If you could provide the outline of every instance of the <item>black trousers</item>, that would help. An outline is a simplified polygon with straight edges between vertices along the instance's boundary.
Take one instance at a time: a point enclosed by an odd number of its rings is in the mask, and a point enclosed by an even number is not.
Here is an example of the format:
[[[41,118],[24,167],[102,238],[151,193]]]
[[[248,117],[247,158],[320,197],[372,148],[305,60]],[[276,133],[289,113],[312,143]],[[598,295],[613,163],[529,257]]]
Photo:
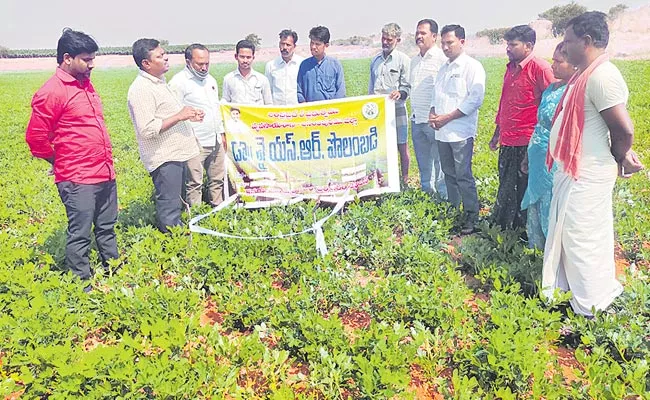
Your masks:
[[[499,152],[498,166],[499,180],[499,185],[496,202],[492,215],[495,223],[501,226],[502,229],[511,228],[525,228],[527,215],[525,210],[521,210],[521,204],[527,187],[528,179],[528,175],[521,172],[520,165],[527,151],[527,146],[501,146]]]
[[[181,198],[184,185],[184,176],[185,162],[170,161],[163,164],[150,173],[155,189],[155,201],[157,226],[160,231],[165,233],[169,232],[168,227],[177,226],[181,225],[182,202]]]
[[[79,184],[67,181],[59,182],[57,186],[60,197],[65,207],[68,220],[67,237],[65,255],[65,264],[71,271],[82,279],[89,279],[93,274],[89,261],[89,253],[91,242],[91,229],[94,224],[95,239],[104,268],[108,268],[107,260],[119,258],[114,227],[117,220],[117,199],[116,184],[113,180],[94,184]]]

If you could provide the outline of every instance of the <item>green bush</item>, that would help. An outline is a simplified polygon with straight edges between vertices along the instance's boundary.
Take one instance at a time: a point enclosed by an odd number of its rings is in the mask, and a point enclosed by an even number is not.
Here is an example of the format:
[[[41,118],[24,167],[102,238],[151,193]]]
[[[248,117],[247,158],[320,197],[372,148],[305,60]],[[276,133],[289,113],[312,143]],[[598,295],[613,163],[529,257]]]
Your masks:
[[[477,37],[487,37],[492,45],[496,44],[500,44],[503,39],[505,34],[510,28],[494,28],[492,29],[485,29],[478,32],[476,34]]]
[[[628,9],[628,6],[624,4],[620,3],[610,8],[608,12],[608,16],[610,20],[614,20],[617,18],[624,12]]]
[[[555,6],[539,14],[540,17],[551,21],[553,26],[553,35],[558,36],[563,35],[569,21],[573,18],[587,11],[587,8],[574,2],[570,3],[571,4]]]

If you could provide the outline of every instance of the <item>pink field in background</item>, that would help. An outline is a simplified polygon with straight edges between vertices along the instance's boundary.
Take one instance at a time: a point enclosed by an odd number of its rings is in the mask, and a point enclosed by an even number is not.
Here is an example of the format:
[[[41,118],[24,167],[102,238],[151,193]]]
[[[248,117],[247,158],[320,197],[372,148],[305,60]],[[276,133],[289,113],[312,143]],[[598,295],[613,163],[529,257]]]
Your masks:
[[[650,4],[636,9],[627,11],[610,24],[610,43],[608,47],[608,51],[611,57],[621,59],[650,59],[650,23]],[[30,59],[0,59],[0,72],[53,70],[56,66],[56,58],[34,58]],[[551,37],[549,21],[539,20],[531,22],[531,26],[537,31],[538,39],[534,52],[539,56],[550,59],[554,48],[561,39]],[[487,39],[470,37],[465,44],[466,51],[469,55],[480,58],[487,57],[505,57],[505,44],[491,45]],[[359,46],[330,46],[327,53],[339,59],[355,59],[370,58],[381,50],[378,42],[375,47]],[[108,55],[96,57],[96,68],[110,68],[135,67],[132,57],[128,55]],[[256,62],[266,62],[279,55],[277,47],[267,47],[256,50]],[[229,51],[211,52],[211,63],[234,63],[234,49]],[[184,57],[180,54],[174,54],[169,56],[170,65],[184,65]],[[413,43],[405,43],[399,48],[412,56],[418,51]],[[297,47],[297,53],[306,57],[310,55],[308,46],[304,44]]]

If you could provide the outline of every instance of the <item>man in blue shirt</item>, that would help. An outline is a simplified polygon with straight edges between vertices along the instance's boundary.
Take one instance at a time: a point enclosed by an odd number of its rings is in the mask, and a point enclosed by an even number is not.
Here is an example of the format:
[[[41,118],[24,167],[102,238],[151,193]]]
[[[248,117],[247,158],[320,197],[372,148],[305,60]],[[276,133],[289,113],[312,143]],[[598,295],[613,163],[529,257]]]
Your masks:
[[[297,82],[297,95],[299,103],[333,99],[344,98],[346,93],[343,69],[341,63],[336,59],[326,56],[325,51],[329,46],[330,34],[328,28],[322,26],[318,26],[311,29],[309,34],[310,42],[310,49],[312,56],[301,63],[298,73]]]

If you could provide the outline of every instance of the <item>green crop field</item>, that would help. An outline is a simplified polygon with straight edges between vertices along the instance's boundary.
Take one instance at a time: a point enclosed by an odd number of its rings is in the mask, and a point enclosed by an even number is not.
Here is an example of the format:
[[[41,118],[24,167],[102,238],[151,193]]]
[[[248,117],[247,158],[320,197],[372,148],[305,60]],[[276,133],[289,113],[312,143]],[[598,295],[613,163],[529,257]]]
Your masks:
[[[95,70],[92,80],[103,101],[106,120],[114,147],[120,212],[117,228],[121,267],[108,275],[95,275],[91,294],[84,294],[81,283],[62,271],[66,225],[65,213],[46,162],[32,158],[23,139],[32,95],[53,72],[0,74],[0,322],[0,396],[5,398],[48,399],[397,399],[408,398],[433,399],[637,399],[650,398],[650,180],[646,171],[617,184],[615,191],[615,223],[624,292],[608,310],[589,320],[573,315],[566,299],[548,306],[537,296],[542,253],[527,249],[516,232],[501,232],[482,221],[480,233],[458,240],[458,214],[415,189],[351,204],[323,226],[330,254],[324,258],[317,257],[313,235],[266,241],[241,241],[189,234],[185,228],[164,236],[153,227],[152,183],[141,163],[126,103],[127,88],[137,73],[134,68]],[[247,235],[271,235],[301,230],[330,211],[311,203],[257,210],[225,210],[203,224],[225,231]],[[481,111],[474,167],[484,219],[493,203],[497,189],[496,154],[488,150],[506,60],[486,58],[487,94]],[[618,62],[631,90],[629,109],[636,126],[636,150],[650,167],[650,61]],[[348,95],[366,94],[369,60],[344,61]],[[211,71],[219,82],[235,64],[214,65]],[[417,167],[413,158],[411,187],[416,188]],[[90,262],[101,270],[97,255],[93,249]]]

